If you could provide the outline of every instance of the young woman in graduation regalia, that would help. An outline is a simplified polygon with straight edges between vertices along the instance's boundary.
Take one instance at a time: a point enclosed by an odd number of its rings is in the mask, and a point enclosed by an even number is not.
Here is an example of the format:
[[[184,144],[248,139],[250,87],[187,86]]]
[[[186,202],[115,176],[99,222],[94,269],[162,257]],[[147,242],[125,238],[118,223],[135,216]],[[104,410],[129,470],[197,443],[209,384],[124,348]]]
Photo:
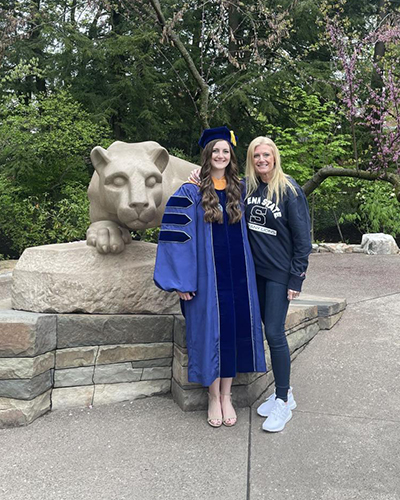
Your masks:
[[[239,372],[261,372],[266,371],[262,331],[253,261],[247,237],[247,231],[243,213],[243,187],[239,180],[236,159],[232,146],[236,144],[236,137],[226,126],[204,130],[199,143],[203,148],[200,186],[186,182],[167,202],[160,232],[154,276],[155,285],[166,291],[176,291],[181,299],[186,322],[188,357],[188,380],[209,387],[209,398],[208,423],[214,427],[235,425],[237,418],[231,400],[231,388],[233,377]]]

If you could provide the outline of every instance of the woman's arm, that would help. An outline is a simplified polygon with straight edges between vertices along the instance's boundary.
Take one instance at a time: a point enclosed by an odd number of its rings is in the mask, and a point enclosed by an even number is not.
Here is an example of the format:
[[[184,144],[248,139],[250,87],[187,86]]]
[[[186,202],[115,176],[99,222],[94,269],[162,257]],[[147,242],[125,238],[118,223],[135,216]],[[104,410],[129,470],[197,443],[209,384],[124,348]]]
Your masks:
[[[288,205],[288,222],[292,237],[293,251],[293,255],[291,263],[290,276],[288,286],[288,295],[295,299],[296,293],[289,292],[300,292],[305,278],[308,265],[309,255],[312,251],[310,228],[310,218],[308,204],[303,192],[299,187],[297,196],[290,197]]]

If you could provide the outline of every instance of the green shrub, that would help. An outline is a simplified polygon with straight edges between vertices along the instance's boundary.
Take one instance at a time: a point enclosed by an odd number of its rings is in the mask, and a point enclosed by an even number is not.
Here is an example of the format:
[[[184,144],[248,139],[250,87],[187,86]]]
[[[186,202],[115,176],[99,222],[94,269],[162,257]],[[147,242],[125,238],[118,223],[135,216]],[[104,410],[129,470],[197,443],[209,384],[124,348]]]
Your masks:
[[[89,222],[89,203],[86,191],[86,186],[76,183],[71,183],[62,187],[59,201],[53,201],[46,192],[40,196],[24,196],[21,188],[13,186],[7,178],[0,176],[0,205],[2,209],[0,213],[0,250],[6,257],[17,258],[28,247],[54,243],[67,242],[84,239]]]
[[[358,205],[355,212],[342,215],[340,222],[348,221],[354,223],[362,233],[371,233],[382,232],[397,237],[400,233],[399,203],[397,201],[392,186],[381,181],[376,181],[368,184],[359,182],[359,192],[354,196]]]

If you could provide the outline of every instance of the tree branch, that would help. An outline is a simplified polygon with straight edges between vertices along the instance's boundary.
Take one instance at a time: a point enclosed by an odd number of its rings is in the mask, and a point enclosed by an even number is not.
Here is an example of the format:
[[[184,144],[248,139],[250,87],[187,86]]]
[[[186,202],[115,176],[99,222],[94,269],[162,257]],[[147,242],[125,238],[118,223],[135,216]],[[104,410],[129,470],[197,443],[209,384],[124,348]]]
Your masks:
[[[393,173],[381,173],[361,170],[357,170],[352,168],[338,168],[329,166],[325,166],[316,172],[313,177],[304,184],[302,188],[307,197],[310,194],[321,185],[323,181],[329,177],[351,177],[365,180],[374,181],[379,180],[391,183],[395,189],[395,194],[398,201],[400,204],[400,176]]]
[[[190,73],[195,80],[200,90],[200,110],[199,114],[201,123],[204,128],[209,128],[208,115],[209,92],[209,88],[199,72],[191,56],[177,34],[172,28],[168,26],[161,9],[159,0],[150,0],[149,2],[153,8],[156,14],[159,23],[181,54],[186,63]]]

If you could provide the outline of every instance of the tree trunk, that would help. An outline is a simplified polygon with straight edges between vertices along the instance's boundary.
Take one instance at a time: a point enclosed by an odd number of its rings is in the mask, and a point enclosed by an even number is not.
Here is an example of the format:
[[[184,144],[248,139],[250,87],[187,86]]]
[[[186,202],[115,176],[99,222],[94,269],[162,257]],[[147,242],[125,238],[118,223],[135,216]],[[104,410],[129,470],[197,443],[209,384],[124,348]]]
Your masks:
[[[383,87],[383,81],[378,68],[382,67],[381,66],[381,61],[385,54],[385,42],[379,41],[375,44],[374,51],[374,55],[373,59],[374,63],[374,66],[371,79],[371,86],[376,89]],[[378,11],[377,15],[378,21],[378,25],[380,25],[386,15],[386,11],[384,10],[385,4],[385,0],[379,0],[378,5]]]
[[[199,118],[203,128],[209,128],[209,87],[201,75],[192,58],[176,32],[172,28],[168,27],[160,5],[159,0],[150,0],[149,2],[155,12],[158,21],[163,30],[165,30],[168,36],[180,53],[186,64],[189,72],[192,76],[197,84],[200,93],[199,104]]]

